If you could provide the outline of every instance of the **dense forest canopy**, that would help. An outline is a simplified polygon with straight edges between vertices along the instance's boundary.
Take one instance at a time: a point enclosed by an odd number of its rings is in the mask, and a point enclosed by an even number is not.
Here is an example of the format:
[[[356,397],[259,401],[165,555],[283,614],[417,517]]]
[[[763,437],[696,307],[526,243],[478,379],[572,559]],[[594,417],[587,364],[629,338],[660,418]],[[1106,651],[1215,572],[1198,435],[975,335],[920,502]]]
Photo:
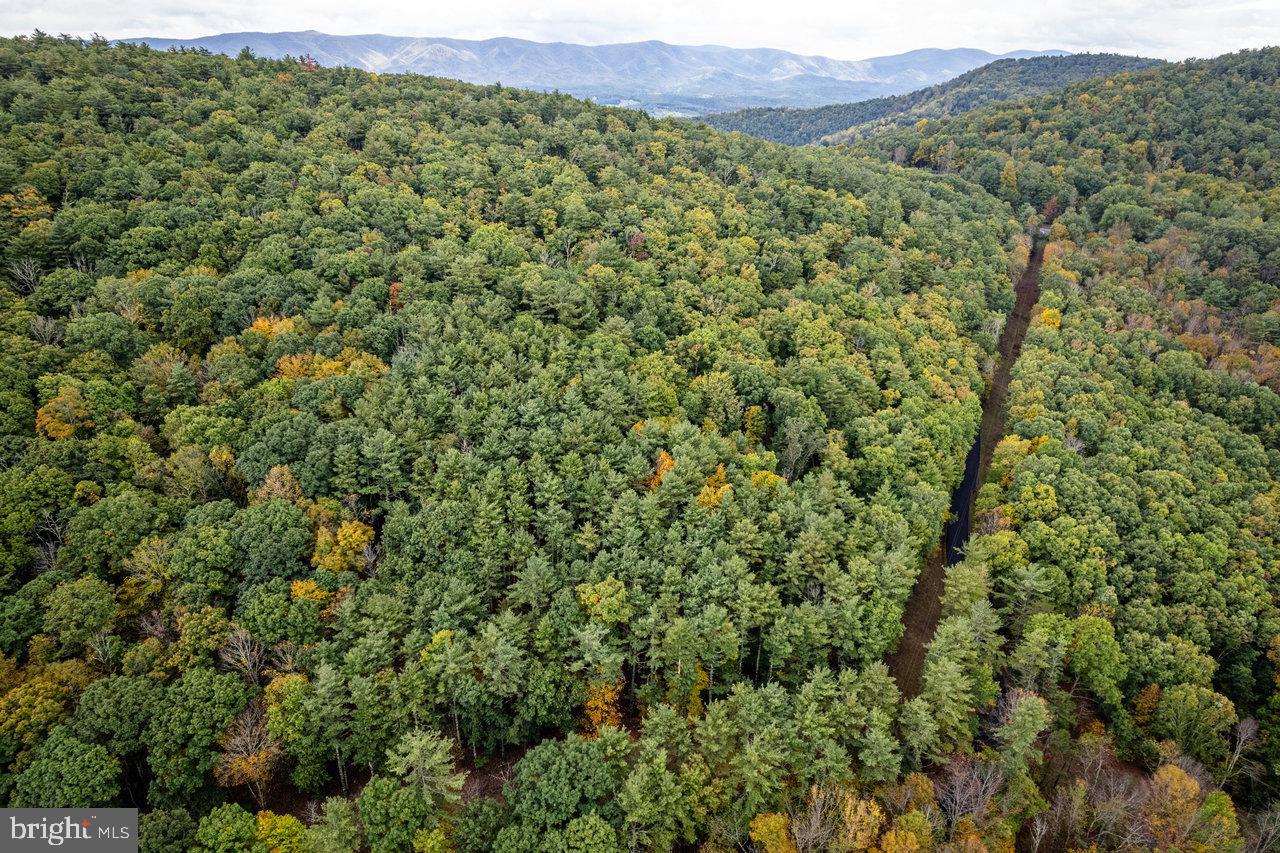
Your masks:
[[[9,286],[0,298],[0,453],[0,795],[11,805],[127,805],[140,807],[145,851],[860,850],[1067,848],[1235,850],[1280,828],[1271,804],[1280,770],[1276,578],[1280,578],[1280,400],[1260,379],[1275,272],[1276,51],[1166,68],[876,136],[863,149],[799,149],[552,95],[279,61],[35,37],[0,41],[0,248]],[[1032,257],[1026,229],[1046,224],[1042,297],[1010,390],[1009,436],[997,449],[965,560],[951,568],[918,695],[903,695],[883,661],[903,632],[904,604],[938,536],[973,442],[1014,280]]]
[[[1278,301],[1275,164],[1280,50],[1270,48],[1082,84],[1055,95],[983,110],[874,137],[858,151],[968,177],[1005,199],[1033,223],[1049,221],[1039,303],[1010,387],[1007,430],[977,502],[977,523],[965,560],[947,574],[946,611],[925,667],[940,674],[953,656],[941,639],[973,622],[967,606],[994,606],[1006,637],[1005,680],[1046,699],[1055,718],[1073,715],[1083,684],[1122,751],[1152,766],[1177,751],[1183,766],[1255,805],[1273,800],[1280,755],[1276,587],[1280,523],[1280,398],[1257,380],[1276,387],[1276,348],[1268,333]],[[1036,823],[1040,839],[1056,850],[1085,843],[1105,807],[1122,811],[1133,791],[1095,783],[1059,788]],[[1095,817],[1081,820],[1076,796],[1091,798]],[[1085,654],[1093,672],[1075,671]]]
[[[1115,271],[1126,279],[1144,279],[1144,287],[1160,297],[1183,344],[1232,376],[1251,377],[1280,390],[1280,90],[1280,50],[1268,49],[1173,65],[1156,70],[1083,83],[1041,98],[993,106],[946,120],[880,134],[865,144],[878,155],[968,177],[1011,203],[1040,209],[1051,201],[1065,209],[1057,236],[1069,236],[1101,260],[1111,249],[1096,234],[1134,242],[1132,257]]]
[[[936,534],[978,420],[982,369],[1010,299],[1007,206],[958,181],[775,146],[553,96],[433,80],[36,37],[0,47],[4,261],[14,280],[4,311],[5,511],[0,637],[8,692],[0,706],[5,788],[12,802],[121,800],[196,817],[241,784],[258,792],[276,774],[313,793],[364,767],[376,773],[368,787],[428,808],[397,770],[399,751],[446,731],[473,758],[579,729],[617,723],[624,710],[702,731],[698,759],[720,779],[711,808],[737,833],[797,775],[818,781],[865,752],[868,779],[895,778],[901,762],[881,658],[901,632],[901,605]],[[879,713],[816,740],[798,691],[837,689],[874,694]],[[511,839],[543,827],[552,850],[565,821],[511,804]],[[677,832],[637,805],[605,824],[620,835]],[[739,744],[768,729],[771,765],[738,764]],[[102,760],[47,788],[77,747]],[[363,818],[374,849],[397,849],[394,831]],[[105,709],[137,722],[128,733],[100,731]],[[690,813],[677,828],[681,837],[705,835],[708,825]],[[236,758],[231,746],[256,737],[271,745]]]
[[[788,145],[833,144],[868,135],[885,126],[913,124],[923,118],[935,119],[975,109],[990,102],[1011,100],[1052,91],[1090,78],[1149,68],[1162,63],[1158,60],[1115,54],[1079,54],[998,60],[965,73],[949,81],[905,94],[811,108],[760,107],[707,115],[700,120],[722,130],[736,131]]]

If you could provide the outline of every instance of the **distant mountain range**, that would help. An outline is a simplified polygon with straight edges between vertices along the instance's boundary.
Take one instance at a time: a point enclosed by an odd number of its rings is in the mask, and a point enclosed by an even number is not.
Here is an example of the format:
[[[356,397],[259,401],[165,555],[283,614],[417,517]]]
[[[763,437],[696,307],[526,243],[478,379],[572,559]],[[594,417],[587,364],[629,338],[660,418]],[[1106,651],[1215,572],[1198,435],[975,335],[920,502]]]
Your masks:
[[[761,107],[703,116],[702,121],[723,130],[734,130],[789,145],[832,144],[850,141],[886,125],[912,124],[923,118],[935,119],[975,109],[987,103],[1047,93],[1090,78],[1143,70],[1162,64],[1162,60],[1114,54],[1083,54],[1044,56],[1022,59],[1003,59],[964,73],[949,81],[905,94],[805,109]]]
[[[323,65],[356,67],[378,72],[410,72],[452,78],[474,83],[496,83],[538,90],[556,89],[603,104],[636,107],[658,114],[694,115],[759,106],[807,107],[904,93],[941,82],[1001,58],[1061,55],[1066,51],[1016,51],[999,55],[976,49],[923,49],[901,54],[853,61],[801,55],[777,49],[740,49],[717,46],[679,46],[656,41],[595,46],[560,43],[542,43],[510,38],[474,40],[366,35],[344,36],[307,31],[278,33],[249,32],[221,34],[192,39],[146,38],[125,39],[157,48],[199,48],[233,56],[246,46],[256,55],[270,57],[310,55]]]

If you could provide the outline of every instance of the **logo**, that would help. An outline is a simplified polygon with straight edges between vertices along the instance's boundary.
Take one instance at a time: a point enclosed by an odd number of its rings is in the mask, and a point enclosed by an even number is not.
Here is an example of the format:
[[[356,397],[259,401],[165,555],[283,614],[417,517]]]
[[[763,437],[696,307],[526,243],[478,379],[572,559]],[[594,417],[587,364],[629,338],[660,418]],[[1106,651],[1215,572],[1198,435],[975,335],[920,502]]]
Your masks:
[[[0,844],[5,853],[21,853],[52,848],[71,851],[96,851],[100,853],[135,853],[138,849],[138,810],[121,808],[87,809],[51,809],[26,808],[22,809],[0,809],[0,840],[7,839],[7,843]]]

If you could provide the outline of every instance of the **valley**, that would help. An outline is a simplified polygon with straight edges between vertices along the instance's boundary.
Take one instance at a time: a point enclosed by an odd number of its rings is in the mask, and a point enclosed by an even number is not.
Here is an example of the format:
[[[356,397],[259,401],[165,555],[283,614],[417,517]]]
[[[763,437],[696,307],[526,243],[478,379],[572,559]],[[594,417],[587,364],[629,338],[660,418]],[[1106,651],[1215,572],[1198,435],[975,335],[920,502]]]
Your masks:
[[[962,561],[966,544],[972,535],[972,513],[979,486],[986,481],[994,450],[1005,434],[1005,409],[1011,372],[1021,350],[1032,312],[1040,295],[1039,278],[1044,248],[1043,240],[1035,239],[1026,268],[1019,277],[1015,289],[1015,305],[1004,323],[999,339],[995,369],[983,398],[981,425],[977,436],[966,457],[961,482],[953,493],[940,544],[924,562],[904,609],[904,633],[897,647],[885,660],[904,698],[911,699],[918,695],[926,651],[942,616],[945,569]]]

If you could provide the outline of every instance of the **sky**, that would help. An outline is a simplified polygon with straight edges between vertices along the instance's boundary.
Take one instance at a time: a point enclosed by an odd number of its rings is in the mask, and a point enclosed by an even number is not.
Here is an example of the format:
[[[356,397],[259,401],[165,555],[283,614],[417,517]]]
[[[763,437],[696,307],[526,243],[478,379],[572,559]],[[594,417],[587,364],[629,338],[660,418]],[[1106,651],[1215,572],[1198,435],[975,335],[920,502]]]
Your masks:
[[[598,44],[656,39],[677,44],[720,44],[735,47],[770,47],[842,59],[860,59],[926,47],[976,47],[999,53],[1016,49],[1062,49],[1072,51],[1111,51],[1173,59],[1212,56],[1244,48],[1280,43],[1280,0],[983,0],[961,3],[950,0],[703,0],[434,0],[273,0],[248,3],[233,0],[82,0],[0,0],[0,34],[23,34],[38,29],[55,34],[183,38],[237,31],[317,30],[333,34],[380,33],[394,35],[481,38],[511,36],[535,40]]]

